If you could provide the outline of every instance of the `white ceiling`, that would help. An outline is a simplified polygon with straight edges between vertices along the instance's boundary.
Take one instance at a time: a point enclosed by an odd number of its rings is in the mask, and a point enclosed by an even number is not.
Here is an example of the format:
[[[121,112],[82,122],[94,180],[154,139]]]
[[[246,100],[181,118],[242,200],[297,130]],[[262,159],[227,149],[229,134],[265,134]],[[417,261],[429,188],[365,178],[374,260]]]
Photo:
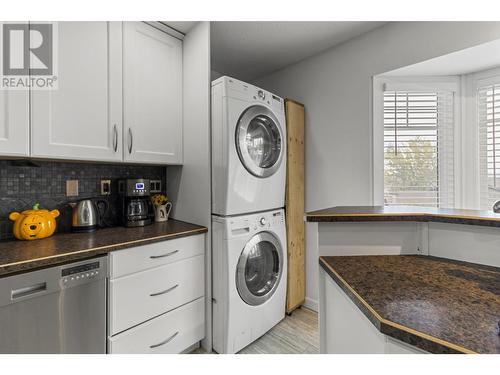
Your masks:
[[[283,68],[383,25],[386,22],[261,22],[212,22],[211,35],[212,70],[247,81],[251,81]]]
[[[470,73],[489,69],[495,67],[500,66],[500,39],[459,51],[395,70],[382,74],[384,76],[431,76],[458,75]]]
[[[176,30],[177,31],[181,32],[183,34],[187,34],[191,29],[197,22],[198,21],[160,21],[163,23]]]

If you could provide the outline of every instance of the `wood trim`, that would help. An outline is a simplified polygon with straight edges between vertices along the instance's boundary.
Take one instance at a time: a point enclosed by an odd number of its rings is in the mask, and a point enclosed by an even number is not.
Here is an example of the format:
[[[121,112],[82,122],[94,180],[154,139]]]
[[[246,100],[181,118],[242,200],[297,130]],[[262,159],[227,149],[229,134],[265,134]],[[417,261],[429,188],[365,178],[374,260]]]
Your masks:
[[[427,334],[384,318],[350,286],[348,282],[341,277],[331,266],[320,257],[320,264],[338,285],[348,290],[350,294],[356,298],[363,306],[372,316],[367,316],[371,322],[370,318],[374,318],[379,322],[380,327],[375,326],[380,331],[383,324],[426,340],[451,349],[457,352],[467,354],[477,354],[476,352],[456,344],[431,336]],[[365,315],[367,315],[365,311],[361,309]],[[395,337],[397,339],[401,338]]]

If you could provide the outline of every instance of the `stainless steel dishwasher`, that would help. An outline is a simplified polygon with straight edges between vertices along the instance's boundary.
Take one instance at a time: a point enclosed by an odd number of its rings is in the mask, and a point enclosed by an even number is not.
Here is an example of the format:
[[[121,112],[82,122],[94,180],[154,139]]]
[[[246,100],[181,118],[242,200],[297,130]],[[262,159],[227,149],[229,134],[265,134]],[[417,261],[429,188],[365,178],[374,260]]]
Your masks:
[[[106,353],[106,293],[107,257],[99,257],[83,261],[21,274],[0,279],[0,353]]]

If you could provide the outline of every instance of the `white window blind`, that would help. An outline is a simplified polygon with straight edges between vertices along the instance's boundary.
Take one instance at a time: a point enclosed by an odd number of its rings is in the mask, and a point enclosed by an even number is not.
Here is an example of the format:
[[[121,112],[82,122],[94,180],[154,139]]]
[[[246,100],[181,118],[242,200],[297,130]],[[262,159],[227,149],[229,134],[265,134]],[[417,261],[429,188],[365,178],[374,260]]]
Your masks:
[[[414,205],[436,207],[454,207],[454,152],[453,129],[454,125],[453,116],[453,92],[427,91],[384,91],[384,200],[386,205]]]
[[[482,209],[491,209],[494,203],[500,199],[500,83],[478,87],[477,96],[477,110],[479,130],[480,170],[480,203]]]

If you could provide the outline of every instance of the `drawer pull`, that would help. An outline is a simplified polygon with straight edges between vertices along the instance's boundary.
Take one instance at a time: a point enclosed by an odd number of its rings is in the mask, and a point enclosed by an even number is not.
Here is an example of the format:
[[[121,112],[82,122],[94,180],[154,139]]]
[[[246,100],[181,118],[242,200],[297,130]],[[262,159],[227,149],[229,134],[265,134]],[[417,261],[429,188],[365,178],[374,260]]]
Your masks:
[[[175,254],[179,252],[179,250],[176,250],[165,254],[159,255],[154,255],[150,256],[151,259],[155,259],[167,257]]]
[[[150,345],[150,347],[151,349],[159,347],[168,343],[174,339],[179,333],[179,331],[177,331],[171,336],[162,342],[158,343],[159,344]]]
[[[178,284],[175,285],[163,291],[155,293],[150,294],[151,297],[162,295],[170,292],[175,289],[180,285]]]

